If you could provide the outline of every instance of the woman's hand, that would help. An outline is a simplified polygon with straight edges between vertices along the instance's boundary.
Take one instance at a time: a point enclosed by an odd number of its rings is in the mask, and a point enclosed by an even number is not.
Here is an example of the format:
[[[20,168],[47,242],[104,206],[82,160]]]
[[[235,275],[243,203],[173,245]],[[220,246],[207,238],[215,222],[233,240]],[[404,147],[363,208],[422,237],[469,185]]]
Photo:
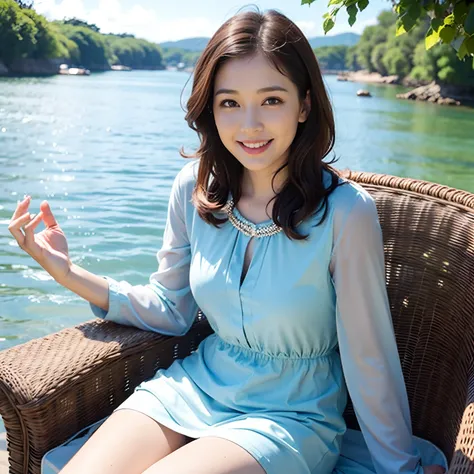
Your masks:
[[[28,207],[30,203],[30,198],[29,196],[19,203],[12,217],[8,229],[18,242],[18,245],[43,267],[56,281],[60,282],[65,279],[70,270],[71,262],[69,258],[67,241],[63,232],[57,223],[46,200],[40,204],[40,211],[34,218],[28,211]],[[42,220],[44,221],[46,228],[38,234],[34,234],[34,230]]]
[[[443,474],[446,472],[444,468],[442,466],[438,465],[432,465],[424,467],[423,468],[424,474]]]

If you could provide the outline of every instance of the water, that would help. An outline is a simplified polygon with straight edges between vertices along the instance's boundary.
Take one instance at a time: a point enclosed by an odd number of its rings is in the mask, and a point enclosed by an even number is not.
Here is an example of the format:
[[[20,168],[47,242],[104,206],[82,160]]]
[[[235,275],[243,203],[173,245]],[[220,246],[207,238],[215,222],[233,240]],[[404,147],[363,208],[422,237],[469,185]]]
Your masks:
[[[0,350],[78,324],[93,317],[86,302],[59,285],[33,260],[19,248],[6,227],[19,199],[26,193],[32,196],[31,212],[38,212],[40,201],[47,199],[67,237],[72,260],[90,271],[134,284],[145,283],[157,266],[156,253],[161,244],[170,187],[174,177],[185,161],[177,153],[182,145],[188,152],[197,148],[198,138],[186,125],[182,108],[191,88],[189,83],[181,100],[180,95],[188,77],[185,73],[162,71],[128,73],[110,72],[85,77],[17,78],[0,79]],[[335,76],[327,76],[326,81],[336,110],[338,167],[386,173],[434,181],[474,192],[474,109],[451,108],[394,99],[399,88],[383,86],[367,86],[374,96],[370,99],[356,97],[357,84],[336,81]]]

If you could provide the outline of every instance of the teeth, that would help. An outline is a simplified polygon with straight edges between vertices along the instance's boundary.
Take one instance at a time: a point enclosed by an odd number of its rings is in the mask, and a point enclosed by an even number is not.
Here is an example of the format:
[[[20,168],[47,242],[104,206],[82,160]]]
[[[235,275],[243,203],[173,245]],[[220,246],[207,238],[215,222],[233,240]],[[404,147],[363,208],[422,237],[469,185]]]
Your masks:
[[[253,144],[243,142],[244,145],[249,148],[259,148],[265,146],[271,140],[268,140],[268,141],[256,143],[251,143]]]

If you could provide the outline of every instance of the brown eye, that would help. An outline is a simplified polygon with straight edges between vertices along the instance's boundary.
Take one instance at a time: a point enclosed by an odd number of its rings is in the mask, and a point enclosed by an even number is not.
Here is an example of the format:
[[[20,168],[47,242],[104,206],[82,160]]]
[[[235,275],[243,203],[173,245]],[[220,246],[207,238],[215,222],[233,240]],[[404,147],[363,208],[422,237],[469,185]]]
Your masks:
[[[271,103],[268,105],[277,105],[281,103],[283,103],[284,102],[280,99],[276,97],[271,97],[265,100],[267,101],[264,102],[271,101],[276,101],[276,103]]]
[[[232,105],[224,105],[229,103],[233,104],[237,104],[234,100],[228,99],[225,100],[223,100],[220,104],[221,107],[227,108],[231,108],[234,106]]]

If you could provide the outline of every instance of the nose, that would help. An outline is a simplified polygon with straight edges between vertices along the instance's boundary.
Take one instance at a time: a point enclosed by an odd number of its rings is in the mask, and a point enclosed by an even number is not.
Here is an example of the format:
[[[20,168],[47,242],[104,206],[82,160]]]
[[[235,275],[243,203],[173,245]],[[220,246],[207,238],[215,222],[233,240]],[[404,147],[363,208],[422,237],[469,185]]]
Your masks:
[[[250,107],[245,113],[243,119],[241,126],[241,130],[243,134],[250,134],[255,132],[259,132],[263,130],[263,125],[258,114],[254,109]]]

